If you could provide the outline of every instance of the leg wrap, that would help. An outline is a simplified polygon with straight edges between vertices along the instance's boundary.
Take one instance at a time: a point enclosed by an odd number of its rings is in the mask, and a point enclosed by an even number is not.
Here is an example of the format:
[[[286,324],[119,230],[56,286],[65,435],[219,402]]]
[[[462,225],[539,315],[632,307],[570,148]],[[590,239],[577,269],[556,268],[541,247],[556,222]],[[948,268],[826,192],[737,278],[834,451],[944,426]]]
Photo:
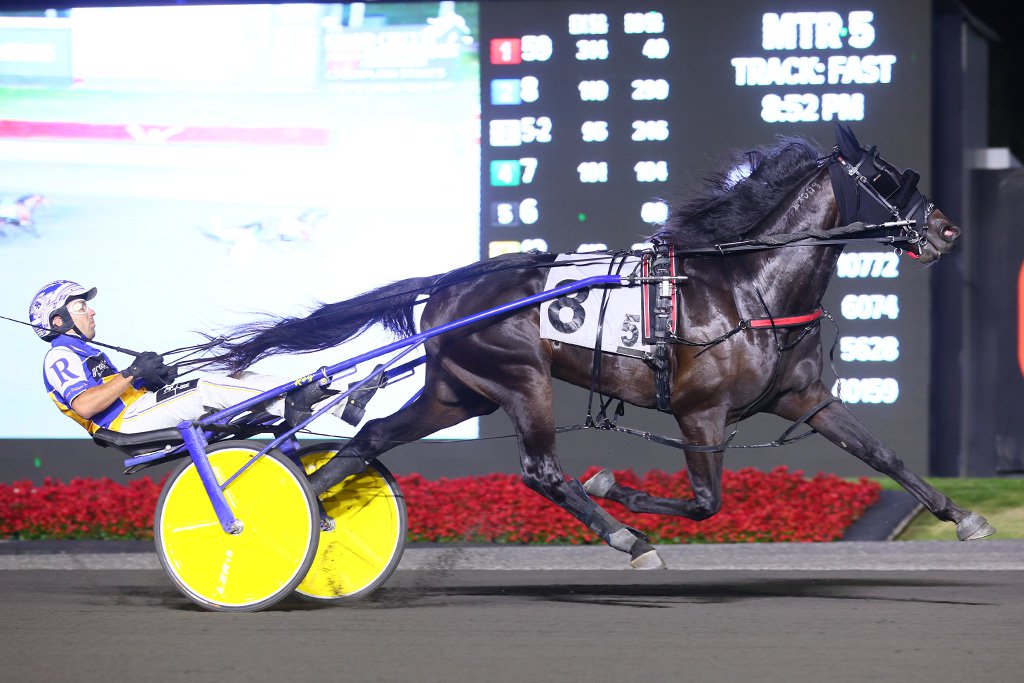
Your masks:
[[[624,552],[630,553],[638,539],[629,529],[624,527],[611,533],[608,538],[608,543],[611,547]]]
[[[586,525],[610,546],[623,552],[634,554],[638,549],[638,542],[648,550],[653,548],[646,542],[646,535],[625,525],[616,519],[587,496],[583,487],[577,479],[566,483],[571,491],[577,494],[584,503],[582,510],[583,514],[578,514],[575,508],[570,510]]]
[[[604,498],[608,492],[615,483],[614,473],[607,469],[602,469],[582,484],[584,489],[591,497]]]
[[[589,527],[593,520],[599,518],[611,518],[608,514],[588,496],[581,483],[577,480],[571,480],[564,483],[567,489],[566,494],[565,507],[575,516]]]

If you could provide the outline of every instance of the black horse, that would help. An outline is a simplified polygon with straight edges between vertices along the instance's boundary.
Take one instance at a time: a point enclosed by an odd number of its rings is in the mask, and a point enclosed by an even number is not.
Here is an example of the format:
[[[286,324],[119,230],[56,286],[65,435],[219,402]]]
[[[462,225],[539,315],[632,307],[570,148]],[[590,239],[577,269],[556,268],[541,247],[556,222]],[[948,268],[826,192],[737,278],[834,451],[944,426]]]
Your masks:
[[[616,483],[606,470],[585,483],[566,478],[556,456],[551,381],[554,377],[648,409],[657,406],[656,370],[642,359],[604,353],[596,366],[593,350],[540,339],[538,308],[525,309],[429,339],[424,392],[410,405],[389,416],[366,423],[336,458],[310,477],[318,495],[395,445],[416,440],[472,417],[503,409],[514,423],[519,442],[524,483],[580,520],[613,548],[629,553],[634,568],[665,566],[643,534],[618,522],[591,499],[598,496],[617,501],[634,511],[705,519],[719,512],[726,426],[759,411],[806,423],[829,440],[900,483],[940,520],[955,522],[961,541],[995,533],[981,516],[961,508],[905,467],[904,463],[865,428],[821,381],[823,354],[819,326],[751,328],[741,322],[817,311],[841,251],[843,235],[892,236],[925,264],[952,250],[961,232],[917,190],[917,173],[892,167],[871,148],[861,147],[848,127],[838,129],[836,150],[824,157],[803,139],[783,139],[773,147],[748,154],[738,177],[735,167],[718,175],[711,192],[675,210],[653,240],[686,251],[682,335],[689,340],[720,340],[702,345],[677,344],[669,347],[670,395],[668,409],[678,421],[694,496],[690,499],[663,499]],[[237,371],[271,354],[309,352],[333,347],[377,323],[404,337],[416,333],[412,310],[418,297],[429,294],[420,324],[425,330],[541,291],[555,254],[518,254],[484,261],[443,275],[401,281],[343,302],[324,305],[305,318],[278,318],[241,327],[212,360],[219,365]],[[789,242],[788,249],[765,246]],[[732,248],[706,248],[728,242]]]

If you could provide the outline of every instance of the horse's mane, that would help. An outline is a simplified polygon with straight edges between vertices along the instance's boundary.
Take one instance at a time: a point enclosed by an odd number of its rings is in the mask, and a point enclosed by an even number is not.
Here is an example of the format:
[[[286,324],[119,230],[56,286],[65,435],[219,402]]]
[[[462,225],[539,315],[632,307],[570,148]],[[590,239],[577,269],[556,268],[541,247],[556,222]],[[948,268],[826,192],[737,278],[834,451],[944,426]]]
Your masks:
[[[776,145],[734,155],[729,165],[706,179],[707,190],[701,195],[671,210],[669,218],[652,237],[665,243],[682,248],[708,246],[730,239],[738,238],[752,231],[801,183],[817,168],[821,153],[815,146],[800,137],[781,137]]]

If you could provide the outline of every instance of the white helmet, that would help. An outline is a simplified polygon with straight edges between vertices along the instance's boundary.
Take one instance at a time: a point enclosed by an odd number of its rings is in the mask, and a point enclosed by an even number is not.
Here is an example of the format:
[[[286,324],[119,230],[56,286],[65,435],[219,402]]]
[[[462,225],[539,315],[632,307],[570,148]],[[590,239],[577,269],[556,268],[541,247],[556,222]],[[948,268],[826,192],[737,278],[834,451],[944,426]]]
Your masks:
[[[29,312],[29,322],[35,329],[36,334],[45,341],[51,340],[60,334],[71,329],[73,324],[69,313],[65,307],[70,300],[80,298],[88,301],[96,296],[98,290],[94,287],[87,290],[76,282],[65,280],[57,280],[46,285],[37,292],[31,302]],[[63,324],[59,330],[52,327],[53,317],[60,314]]]

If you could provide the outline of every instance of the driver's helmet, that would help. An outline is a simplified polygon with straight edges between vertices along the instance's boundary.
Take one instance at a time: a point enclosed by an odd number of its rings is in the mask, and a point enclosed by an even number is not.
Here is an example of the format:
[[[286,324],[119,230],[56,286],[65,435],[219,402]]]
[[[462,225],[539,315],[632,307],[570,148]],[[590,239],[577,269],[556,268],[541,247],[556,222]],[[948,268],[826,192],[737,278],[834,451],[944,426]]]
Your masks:
[[[67,280],[58,280],[47,284],[36,293],[31,302],[29,310],[29,322],[38,336],[45,341],[50,341],[61,333],[71,329],[72,323],[69,313],[66,308],[67,303],[73,299],[79,299],[90,300],[96,296],[97,288],[86,289],[78,283]],[[64,323],[61,329],[52,328],[53,316],[60,314]]]

